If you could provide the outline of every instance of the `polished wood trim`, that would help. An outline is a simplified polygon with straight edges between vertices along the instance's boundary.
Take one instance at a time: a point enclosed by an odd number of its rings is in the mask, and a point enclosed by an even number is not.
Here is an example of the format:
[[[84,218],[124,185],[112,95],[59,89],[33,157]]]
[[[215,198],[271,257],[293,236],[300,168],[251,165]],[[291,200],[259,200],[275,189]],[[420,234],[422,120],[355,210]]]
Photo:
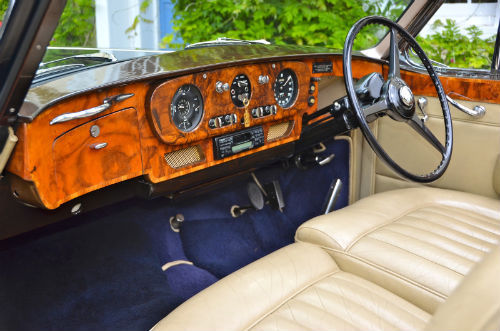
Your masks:
[[[218,70],[186,76],[164,82],[154,89],[149,106],[146,110],[148,119],[159,139],[168,144],[180,145],[198,141],[243,129],[245,125],[241,122],[246,113],[259,106],[277,105],[277,114],[268,116],[258,119],[251,119],[251,126],[274,121],[279,121],[286,117],[295,116],[299,110],[307,108],[308,91],[311,74],[307,65],[302,62],[288,62],[283,62],[249,65]],[[195,85],[201,92],[203,100],[204,110],[203,119],[199,126],[192,132],[184,132],[176,128],[172,120],[171,107],[173,97],[177,90],[185,84]],[[296,73],[298,84],[298,95],[292,107],[284,109],[277,104],[274,97],[273,86],[277,76],[284,69],[291,69]],[[251,87],[251,94],[248,107],[237,107],[232,103],[230,90],[219,93],[215,91],[216,82],[231,84],[234,78],[240,74],[244,74],[249,78]],[[209,119],[228,114],[237,114],[238,123],[215,129],[209,128]],[[258,84],[258,78],[262,75],[269,76],[269,82],[265,84]]]
[[[441,83],[446,94],[454,92],[451,96],[455,99],[493,103],[500,103],[500,80],[482,79],[461,77],[439,76]],[[412,90],[415,95],[431,96],[436,97],[437,93],[432,81],[427,73],[419,73],[411,71],[406,71],[402,70],[401,73],[402,78]],[[388,68],[384,64],[384,75],[387,75]]]
[[[29,201],[41,201],[41,206],[50,209],[90,192],[130,178],[142,176],[151,183],[161,183],[176,178],[184,180],[190,174],[229,162],[236,165],[254,154],[297,141],[302,131],[302,116],[317,110],[317,82],[313,81],[316,88],[313,93],[308,92],[311,79],[329,75],[342,76],[342,57],[322,55],[302,61],[280,61],[276,59],[266,63],[259,60],[255,63],[196,73],[161,81],[151,79],[99,89],[91,93],[83,93],[58,102],[37,116],[33,122],[21,124],[17,132],[20,140],[8,165],[8,171],[25,181],[33,183],[32,193],[40,195]],[[262,125],[266,138],[270,125],[293,120],[294,124],[289,135],[270,142],[266,141],[264,146],[216,161],[213,154],[213,136],[241,130],[245,126],[241,124],[211,132],[208,128],[208,118],[213,115],[237,112],[240,120],[245,110],[236,108],[227,97],[224,101],[214,90],[217,79],[230,84],[235,74],[244,73],[251,78],[254,91],[248,108],[275,103],[272,88],[275,76],[282,68],[292,68],[297,74],[299,85],[299,93],[295,103],[289,110],[278,109],[278,115],[251,121],[250,126]],[[166,117],[168,131],[167,136],[157,130],[150,114],[151,107],[156,102],[156,108],[165,103],[169,107],[169,99],[182,82],[198,83],[205,98],[206,113],[202,123],[203,129],[188,136],[176,131]],[[53,125],[48,125],[53,118],[64,113],[82,110],[100,105],[105,98],[133,92],[133,97],[116,104],[101,114],[89,118],[70,121]],[[194,145],[199,146],[205,157],[203,162],[176,169],[170,167],[163,157],[167,153]],[[94,123],[101,123],[103,134],[116,143],[117,153],[110,149],[101,150],[103,156],[95,157],[81,149],[90,142],[89,128]],[[381,63],[356,59],[355,77],[359,78],[371,72],[383,70]],[[332,61],[333,69],[331,73],[312,74],[312,63],[324,61]],[[260,86],[257,81],[259,75],[269,73],[270,83]],[[116,168],[110,169],[102,166],[108,156]],[[162,92],[166,97],[155,102],[154,91]],[[70,137],[71,142],[60,148],[61,142]],[[314,103],[310,105],[307,100],[314,97]],[[202,75],[207,74],[206,83]],[[273,62],[277,68],[272,68]]]

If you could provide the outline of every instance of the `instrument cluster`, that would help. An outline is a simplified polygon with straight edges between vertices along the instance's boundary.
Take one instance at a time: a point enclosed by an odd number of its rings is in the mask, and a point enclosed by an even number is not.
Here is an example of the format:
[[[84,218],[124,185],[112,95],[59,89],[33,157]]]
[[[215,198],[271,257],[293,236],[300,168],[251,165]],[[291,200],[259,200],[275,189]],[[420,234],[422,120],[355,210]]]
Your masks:
[[[261,74],[257,80],[257,85],[266,85],[270,87],[268,93],[274,95],[274,103],[263,104],[249,109],[249,116],[255,119],[277,114],[278,110],[278,106],[283,109],[291,108],[294,105],[298,95],[299,86],[296,73],[291,68],[285,68],[275,76],[271,85],[269,85],[269,76],[266,74]],[[170,113],[171,119],[176,128],[182,132],[191,132],[197,129],[201,122],[205,113],[204,106],[204,100],[202,91],[194,84],[186,84],[178,88],[172,99],[170,107]],[[218,98],[225,97],[228,90],[230,99],[234,106],[239,109],[248,107],[253,96],[252,83],[248,75],[244,73],[238,73],[232,80],[231,84],[217,81],[214,87]],[[229,113],[209,118],[208,121],[210,130],[220,128],[237,123],[238,119],[244,124],[245,116],[238,117],[237,113]]]

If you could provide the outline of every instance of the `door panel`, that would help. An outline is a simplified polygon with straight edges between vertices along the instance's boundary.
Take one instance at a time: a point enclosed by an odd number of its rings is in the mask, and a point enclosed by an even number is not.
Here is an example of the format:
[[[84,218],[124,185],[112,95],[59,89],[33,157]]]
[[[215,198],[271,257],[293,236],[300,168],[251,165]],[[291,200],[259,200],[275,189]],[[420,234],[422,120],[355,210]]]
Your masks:
[[[495,167],[498,167],[497,160],[500,154],[500,105],[497,104],[458,100],[464,105],[472,109],[475,105],[482,104],[486,109],[486,115],[480,119],[473,118],[450,106],[453,120],[454,134],[454,147],[450,164],[444,176],[429,186],[458,190],[498,198],[499,194],[495,191],[493,182]],[[379,141],[393,159],[410,171],[421,173],[429,171],[436,167],[440,159],[440,155],[412,129],[406,124],[394,121],[387,117],[378,120],[375,126]],[[371,192],[376,193],[399,188],[417,186],[418,184],[408,182],[400,178],[381,161],[377,159],[373,164],[372,169],[373,178],[366,178],[365,182],[371,183]],[[438,99],[433,97],[427,97],[429,102],[426,110],[429,115],[428,126],[444,144],[444,132],[442,114]],[[371,165],[363,163],[363,167]]]

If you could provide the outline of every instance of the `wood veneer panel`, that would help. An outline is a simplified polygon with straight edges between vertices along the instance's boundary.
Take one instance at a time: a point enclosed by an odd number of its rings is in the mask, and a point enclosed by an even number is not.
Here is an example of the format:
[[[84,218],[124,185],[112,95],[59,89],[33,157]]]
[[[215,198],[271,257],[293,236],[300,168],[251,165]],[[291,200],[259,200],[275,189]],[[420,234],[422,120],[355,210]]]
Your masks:
[[[493,103],[500,103],[500,81],[498,80],[455,77],[446,76],[438,76],[443,86],[445,93],[455,92],[451,96],[455,99],[471,100],[475,101]],[[415,95],[437,96],[435,88],[428,74],[426,74],[407,71],[402,70],[401,75],[403,79],[410,87]],[[387,74],[387,66],[384,66],[384,73]]]
[[[115,86],[89,93],[77,95],[56,104],[42,113],[31,123],[23,124],[17,132],[20,138],[7,170],[25,180],[33,182],[43,206],[50,209],[57,208],[60,204],[92,191],[129,178],[143,175],[153,183],[157,183],[175,178],[230,161],[237,162],[244,157],[298,140],[302,129],[302,114],[314,112],[317,108],[316,102],[311,106],[306,102],[311,95],[317,101],[317,89],[310,95],[309,88],[311,78],[331,75],[342,76],[342,58],[334,55],[330,57],[310,57],[300,61],[279,61],[231,67],[197,73],[161,81],[138,82]],[[251,120],[251,126],[262,125],[266,136],[270,126],[282,122],[293,121],[294,125],[289,135],[273,142],[266,142],[264,146],[216,161],[213,155],[213,137],[243,129],[243,124],[212,130],[208,128],[208,118],[234,112],[241,120],[245,110],[234,106],[227,91],[222,94],[215,93],[215,84],[218,80],[231,84],[233,77],[244,72],[250,79],[253,91],[248,108],[276,104],[272,89],[275,77],[283,68],[291,68],[297,73],[299,91],[295,104],[290,108],[285,110],[278,107],[278,115]],[[198,84],[205,100],[205,115],[199,130],[189,135],[179,132],[167,118],[163,118],[169,131],[162,133],[154,126],[150,111],[152,106],[167,108],[166,114],[170,113],[170,99],[180,85],[187,82]],[[100,105],[105,98],[124,93],[134,93],[133,97],[116,104],[103,113],[90,118],[76,120],[49,126],[50,120],[63,113],[79,111]],[[178,169],[169,167],[163,156],[167,153],[195,145],[200,145],[206,161]],[[103,138],[108,137],[115,147],[102,149],[102,155],[96,156],[86,149],[91,141],[88,128],[92,121],[102,122]],[[357,78],[382,69],[380,64],[356,59],[354,71]],[[312,62],[331,61],[333,65],[332,73],[312,74]],[[257,79],[260,74],[269,74],[270,82],[264,85],[258,84]],[[74,134],[73,142],[63,147],[58,147],[64,138]],[[153,101],[152,96],[160,85],[161,90],[159,101]],[[106,166],[107,158],[111,159],[111,167]],[[127,108],[136,110],[120,111]],[[169,137],[162,140],[160,136]],[[114,120],[106,121],[113,116]]]
[[[55,178],[60,195],[57,203],[61,203],[83,194],[142,174],[142,168],[139,135],[135,108],[129,108],[100,118],[75,128],[59,137],[54,141],[52,150],[53,154]],[[95,125],[100,126],[100,133],[98,137],[90,136],[90,128]],[[103,149],[95,149],[96,144],[107,143]]]
[[[259,64],[242,66],[189,75],[167,81],[159,85],[152,93],[150,105],[146,110],[147,116],[159,139],[168,144],[180,145],[197,141],[242,129],[246,127],[240,122],[245,113],[258,106],[277,105],[277,114],[268,116],[258,119],[251,119],[251,126],[273,121],[278,121],[286,117],[295,115],[299,110],[307,108],[308,89],[311,75],[308,66],[301,62],[284,62]],[[199,126],[192,132],[184,132],[176,128],[172,120],[170,106],[175,92],[184,84],[193,84],[201,91],[204,107],[203,119]],[[277,104],[274,98],[273,85],[278,74],[285,68],[291,69],[296,73],[298,82],[298,95],[296,101],[291,107],[284,109]],[[230,90],[221,93],[216,92],[215,86],[218,81],[231,85],[234,78],[243,73],[249,78],[252,91],[248,107],[236,107],[231,100]],[[228,114],[236,114],[238,118],[237,124],[215,129],[208,128],[209,119]],[[269,78],[269,82],[265,84],[258,84],[258,77],[266,74]]]

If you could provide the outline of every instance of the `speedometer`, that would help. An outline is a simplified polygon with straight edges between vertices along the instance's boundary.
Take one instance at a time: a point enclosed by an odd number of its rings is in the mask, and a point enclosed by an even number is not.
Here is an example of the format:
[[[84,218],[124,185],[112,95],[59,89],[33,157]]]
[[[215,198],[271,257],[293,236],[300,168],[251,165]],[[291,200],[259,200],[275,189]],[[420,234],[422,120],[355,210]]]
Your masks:
[[[298,84],[296,74],[290,69],[285,69],[279,73],[275,81],[273,86],[274,94],[275,99],[279,106],[283,108],[287,108],[291,107],[294,103],[298,93]]]
[[[184,132],[189,132],[194,130],[199,124],[203,116],[203,100],[200,92],[198,88],[191,84],[186,84],[179,88],[174,95],[171,105],[171,113],[172,121],[178,129]]]

